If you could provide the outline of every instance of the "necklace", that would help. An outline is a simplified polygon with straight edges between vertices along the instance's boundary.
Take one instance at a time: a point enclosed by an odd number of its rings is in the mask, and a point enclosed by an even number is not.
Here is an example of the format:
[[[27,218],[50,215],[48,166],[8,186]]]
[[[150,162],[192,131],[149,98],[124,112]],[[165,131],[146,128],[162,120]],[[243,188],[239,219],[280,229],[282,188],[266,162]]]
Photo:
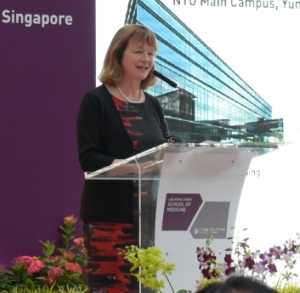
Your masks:
[[[141,89],[141,92],[140,99],[136,101],[134,101],[128,98],[123,92],[120,88],[119,86],[116,86],[121,95],[124,97],[127,102],[134,103],[141,103],[143,99],[143,93]]]

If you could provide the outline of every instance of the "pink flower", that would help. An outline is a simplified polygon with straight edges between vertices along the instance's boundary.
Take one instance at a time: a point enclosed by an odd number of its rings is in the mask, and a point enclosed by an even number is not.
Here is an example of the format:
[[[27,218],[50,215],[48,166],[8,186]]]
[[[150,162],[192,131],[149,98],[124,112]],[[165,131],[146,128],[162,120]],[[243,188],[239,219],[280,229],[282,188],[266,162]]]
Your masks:
[[[12,263],[17,264],[17,265],[20,264],[24,264],[29,266],[33,261],[34,263],[34,257],[28,256],[20,256],[18,257],[13,259]]]
[[[50,279],[56,280],[54,279],[58,278],[56,277],[63,276],[64,273],[63,269],[62,269],[59,267],[53,267],[49,269],[47,273],[47,274],[49,278]]]
[[[77,222],[77,218],[73,215],[69,216],[68,216],[64,218],[64,224],[75,224]]]
[[[60,258],[57,256],[49,256],[48,258],[51,262],[55,262]]]
[[[32,275],[41,271],[42,269],[46,267],[44,263],[44,262],[41,261],[37,259],[34,259],[33,263],[32,261],[27,270],[27,271],[29,275]]]
[[[67,253],[67,251],[63,253],[63,256],[66,260],[71,261],[73,260],[75,256],[74,253],[73,253],[69,251]]]
[[[67,270],[78,273],[79,274],[83,273],[82,272],[82,269],[80,265],[76,263],[66,263],[65,266],[66,270]]]
[[[48,285],[52,285],[55,281],[55,279],[53,278],[48,277],[46,278],[46,282]]]
[[[84,244],[84,242],[83,238],[75,238],[73,241],[75,245],[80,246]]]

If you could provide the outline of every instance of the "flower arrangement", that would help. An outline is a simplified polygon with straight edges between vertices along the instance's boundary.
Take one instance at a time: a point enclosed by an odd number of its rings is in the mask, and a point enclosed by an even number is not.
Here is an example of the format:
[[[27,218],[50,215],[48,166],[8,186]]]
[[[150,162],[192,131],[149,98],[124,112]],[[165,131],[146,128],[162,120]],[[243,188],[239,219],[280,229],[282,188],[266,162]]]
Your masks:
[[[61,239],[62,241],[62,247],[58,247],[51,241],[42,242],[42,251],[45,256],[18,256],[12,260],[12,266],[0,269],[0,286],[1,292],[11,292],[18,289],[18,292],[28,292],[25,290],[33,290],[40,289],[41,291],[47,288],[51,288],[51,292],[72,288],[77,289],[81,292],[87,292],[87,288],[84,282],[83,268],[86,264],[86,255],[82,238],[75,238],[74,231],[77,220],[73,215],[64,218],[63,223],[59,228],[62,233]]]
[[[64,217],[63,225],[58,227],[62,233],[62,247],[58,247],[51,241],[41,242],[44,256],[20,256],[12,259],[12,266],[5,268],[0,268],[0,292],[5,293],[34,292],[58,292],[87,292],[87,288],[84,282],[84,276],[83,269],[87,262],[86,255],[82,238],[75,238],[74,232],[77,219],[73,216]],[[228,238],[232,244],[232,248],[226,249],[223,261],[219,261],[212,247],[213,240],[213,231],[206,229],[207,235],[204,247],[197,247],[196,252],[201,274],[196,291],[213,282],[221,282],[234,273],[245,276],[250,276],[268,284],[269,278],[277,278],[277,282],[273,286],[279,292],[295,293],[300,291],[299,286],[291,283],[292,279],[299,276],[294,272],[297,259],[300,253],[300,243],[294,240],[288,240],[281,246],[272,246],[266,253],[259,250],[252,251],[248,242],[249,238],[244,238],[235,242],[232,236]],[[120,254],[124,255],[124,259],[132,264],[131,272],[145,287],[160,292],[164,289],[167,282],[173,293],[176,293],[169,278],[175,268],[175,262],[167,263],[163,256],[163,250],[156,247],[142,248],[132,245],[120,250]],[[181,288],[177,293],[186,293],[192,292]],[[277,272],[280,266],[282,271]]]
[[[293,240],[288,240],[281,246],[276,246],[270,247],[268,251],[262,253],[259,249],[254,251],[250,247],[248,243],[249,238],[244,238],[234,243],[233,237],[228,238],[232,244],[232,248],[227,249],[224,257],[223,262],[218,262],[216,253],[213,250],[211,245],[213,241],[213,235],[212,231],[206,230],[207,233],[206,246],[201,248],[196,248],[197,257],[201,274],[199,282],[199,289],[209,283],[214,282],[222,281],[230,275],[235,273],[244,276],[249,276],[267,284],[271,281],[277,278],[277,281],[271,285],[277,290],[284,283],[291,282],[293,278],[298,276],[293,270],[300,253],[300,244]],[[281,273],[277,272],[279,267],[281,268]],[[248,229],[244,229],[241,231],[245,231]]]
[[[226,249],[223,261],[219,261],[212,247],[213,239],[213,230],[206,229],[207,237],[205,243],[205,247],[197,247],[196,251],[200,272],[200,276],[197,286],[195,283],[196,291],[200,290],[211,283],[222,282],[232,274],[236,274],[251,277],[261,281],[270,286],[272,286],[279,292],[300,292],[299,286],[292,283],[292,279],[299,276],[293,271],[300,253],[300,244],[294,240],[288,240],[281,246],[273,246],[266,253],[259,250],[252,251],[248,242],[249,238],[244,238],[235,242],[232,236],[228,238],[232,244],[232,248]],[[173,293],[175,292],[169,278],[175,268],[175,263],[166,263],[162,255],[163,251],[156,247],[151,247],[143,249],[136,246],[128,246],[119,253],[124,254],[124,258],[132,264],[131,271],[142,284],[145,287],[161,292],[165,287],[165,281],[158,279],[158,275],[164,276],[168,283]],[[277,282],[272,285],[267,283],[271,280],[269,278],[277,278]],[[176,292],[179,293],[184,293],[191,292],[183,289]],[[279,274],[278,270],[281,262],[281,271]]]

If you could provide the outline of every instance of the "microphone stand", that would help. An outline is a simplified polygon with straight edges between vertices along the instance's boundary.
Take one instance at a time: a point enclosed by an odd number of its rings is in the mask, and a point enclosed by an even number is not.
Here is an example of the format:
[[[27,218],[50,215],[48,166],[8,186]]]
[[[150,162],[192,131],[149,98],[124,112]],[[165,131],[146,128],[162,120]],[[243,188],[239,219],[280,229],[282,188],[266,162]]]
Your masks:
[[[177,100],[180,95],[181,93],[182,95],[183,90],[177,86],[177,83],[176,83],[160,73],[154,69],[153,74],[167,83],[172,87],[177,88],[178,90],[178,94],[176,94],[176,96],[166,103],[167,104],[162,105],[162,109],[165,109],[166,106],[172,103],[176,100]],[[164,138],[166,139],[168,143],[173,143],[171,144],[178,143],[184,143],[186,142],[182,139],[181,138],[170,135],[170,136]]]
[[[176,100],[177,100],[180,95],[181,93],[182,95],[183,90],[177,86],[177,83],[176,83],[165,76],[159,72],[155,70],[154,69],[153,74],[167,83],[172,87],[178,89],[178,94],[175,94],[177,95],[166,103],[167,104],[162,105],[163,110],[167,105],[168,105],[172,103]]]

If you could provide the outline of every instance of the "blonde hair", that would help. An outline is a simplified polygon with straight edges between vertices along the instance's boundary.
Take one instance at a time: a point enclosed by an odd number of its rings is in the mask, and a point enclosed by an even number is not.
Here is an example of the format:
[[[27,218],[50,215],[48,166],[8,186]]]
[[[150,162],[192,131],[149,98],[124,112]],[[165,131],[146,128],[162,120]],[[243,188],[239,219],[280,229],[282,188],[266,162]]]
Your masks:
[[[103,68],[99,76],[100,81],[105,84],[116,85],[120,83],[122,79],[123,71],[121,63],[122,62],[123,54],[130,40],[134,40],[146,42],[151,46],[157,51],[158,47],[156,38],[153,32],[148,28],[142,25],[138,24],[127,24],[118,30],[112,40],[105,56]],[[146,79],[141,81],[141,88],[145,89],[156,84],[157,80],[156,76],[153,75],[154,65]]]

